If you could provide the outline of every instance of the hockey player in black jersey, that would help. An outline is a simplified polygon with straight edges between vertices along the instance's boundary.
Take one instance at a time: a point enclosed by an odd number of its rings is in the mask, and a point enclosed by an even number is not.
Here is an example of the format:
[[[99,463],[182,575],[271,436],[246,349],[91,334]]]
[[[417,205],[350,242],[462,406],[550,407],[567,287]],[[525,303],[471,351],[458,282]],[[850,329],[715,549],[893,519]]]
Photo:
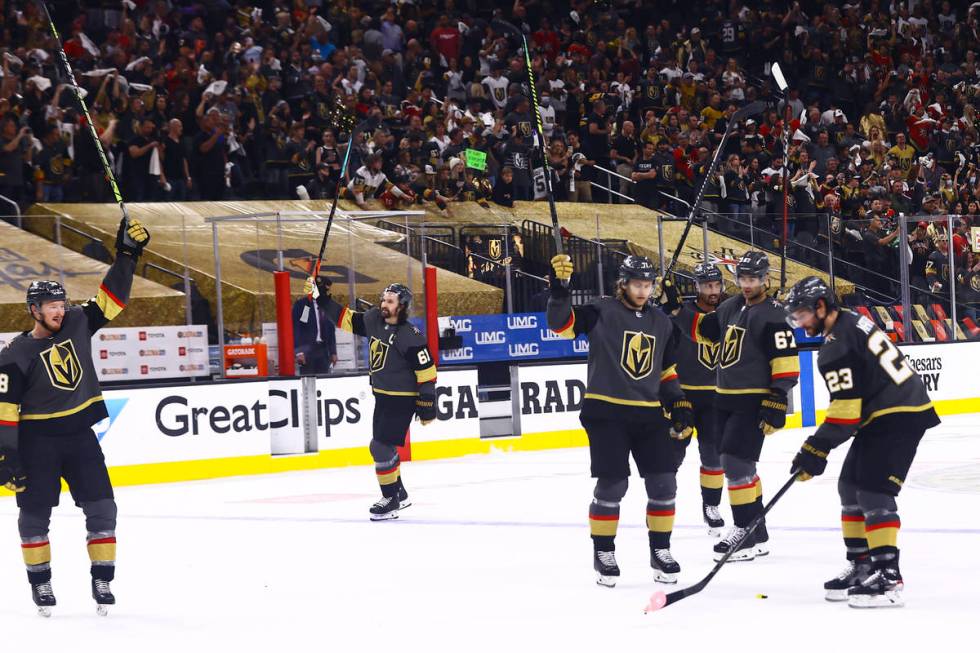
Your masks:
[[[794,285],[785,303],[791,325],[803,328],[809,336],[825,336],[818,355],[818,368],[831,397],[825,420],[813,435],[807,438],[791,465],[801,482],[824,473],[830,451],[853,437],[840,474],[838,487],[842,508],[842,528],[848,564],[844,572],[824,585],[828,601],[846,601],[854,608],[897,607],[904,605],[897,539],[900,523],[896,501],[925,431],[940,423],[923,383],[894,344],[869,319],[838,307],[833,293],[818,277],[808,277]]]
[[[702,516],[711,536],[720,536],[725,524],[719,510],[724,479],[718,446],[714,405],[718,345],[705,342],[697,343],[682,337],[678,341],[677,367],[681,388],[694,407],[696,437],[701,464],[700,471],[700,482],[702,501]],[[698,297],[684,304],[686,308],[697,313],[710,313],[717,309],[723,295],[724,287],[722,273],[715,265],[700,263],[693,268]],[[690,438],[678,442],[680,460],[683,461]]]
[[[109,585],[114,578],[116,541],[115,534],[117,509],[102,450],[91,427],[108,416],[92,359],[91,336],[126,308],[137,260],[149,240],[149,233],[137,220],[120,223],[116,244],[117,256],[94,297],[78,306],[70,306],[65,288],[55,281],[34,281],[27,291],[27,309],[35,323],[33,329],[16,336],[0,354],[0,483],[17,493],[18,525],[23,555],[34,600],[41,615],[49,617],[56,602],[52,589],[51,554],[48,535],[52,507],[59,505],[62,478],[66,481],[75,503],[85,512],[88,550],[91,563],[92,593],[100,614],[106,614],[107,606],[116,602]]]
[[[424,338],[416,328],[407,322],[412,293],[406,286],[396,283],[389,285],[382,293],[379,307],[360,313],[339,304],[327,294],[320,294],[313,280],[308,280],[304,292],[313,296],[327,316],[341,329],[369,339],[369,370],[375,402],[372,439],[369,446],[383,497],[370,508],[370,518],[375,521],[397,518],[400,510],[410,506],[409,497],[400,476],[400,460],[396,447],[403,446],[413,416],[417,416],[424,426],[436,419],[435,398],[436,367]]]
[[[732,548],[737,548],[728,561],[742,561],[768,554],[768,534],[763,523],[746,539],[746,527],[762,510],[762,490],[756,467],[765,437],[785,426],[788,394],[799,379],[799,362],[793,333],[786,323],[784,310],[766,294],[769,274],[769,259],[763,252],[749,251],[736,264],[736,278],[741,294],[727,299],[712,313],[700,313],[681,306],[675,323],[696,342],[719,346],[715,396],[716,423],[722,464],[727,481],[734,525],[730,531],[714,548],[716,562]],[[665,309],[679,308],[675,297],[669,297]]]
[[[614,554],[621,499],[626,493],[630,471],[629,459],[632,455],[646,488],[648,535],[655,580],[675,584],[681,566],[671,556],[670,541],[674,519],[678,458],[673,439],[689,438],[693,425],[692,407],[680,389],[675,364],[678,335],[669,318],[649,303],[655,287],[655,271],[647,257],[629,255],[622,264],[615,297],[600,298],[585,306],[572,307],[567,283],[573,271],[570,257],[560,254],[552,259],[555,277],[547,307],[548,328],[567,339],[584,333],[589,336],[588,378],[580,418],[589,440],[592,477],[597,478],[589,515],[595,567],[600,585],[614,586],[620,574]]]

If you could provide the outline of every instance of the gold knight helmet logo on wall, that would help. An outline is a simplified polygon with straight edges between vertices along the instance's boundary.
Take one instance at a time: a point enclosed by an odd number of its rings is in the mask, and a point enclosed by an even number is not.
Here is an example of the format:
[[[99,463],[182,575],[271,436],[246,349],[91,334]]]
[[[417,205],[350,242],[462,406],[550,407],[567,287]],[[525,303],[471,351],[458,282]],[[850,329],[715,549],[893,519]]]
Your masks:
[[[649,375],[652,370],[656,337],[641,332],[625,331],[623,337],[623,343],[621,355],[621,366],[633,380],[639,380]]]
[[[376,372],[384,368],[389,346],[377,338],[372,338],[370,342],[370,372]]]
[[[738,362],[740,358],[742,346],[746,330],[745,328],[734,326],[729,326],[725,334],[721,347],[721,351],[719,364],[722,368],[726,368]]]
[[[56,388],[67,391],[73,391],[78,387],[83,375],[83,370],[71,339],[55,344],[40,354],[51,383]]]

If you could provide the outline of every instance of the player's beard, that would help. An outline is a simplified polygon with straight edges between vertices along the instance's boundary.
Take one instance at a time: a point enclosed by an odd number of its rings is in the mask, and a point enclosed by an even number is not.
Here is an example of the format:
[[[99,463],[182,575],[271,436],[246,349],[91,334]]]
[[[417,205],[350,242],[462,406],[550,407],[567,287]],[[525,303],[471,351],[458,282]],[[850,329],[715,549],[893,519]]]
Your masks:
[[[702,304],[712,307],[717,307],[720,302],[721,293],[712,293],[708,294],[702,294],[698,296]]]
[[[49,321],[46,317],[42,316],[39,321],[42,327],[53,334],[57,333],[61,330],[64,319],[64,315],[59,322],[55,323]]]

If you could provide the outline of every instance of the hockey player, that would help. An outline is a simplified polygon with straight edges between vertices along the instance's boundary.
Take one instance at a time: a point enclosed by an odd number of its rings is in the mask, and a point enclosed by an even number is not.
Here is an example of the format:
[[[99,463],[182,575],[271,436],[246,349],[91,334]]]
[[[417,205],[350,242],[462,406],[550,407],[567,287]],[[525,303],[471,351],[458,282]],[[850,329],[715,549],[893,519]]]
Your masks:
[[[589,439],[592,476],[597,479],[589,514],[598,584],[614,587],[620,574],[614,555],[620,505],[627,489],[630,472],[629,459],[631,453],[648,493],[647,520],[651,558],[655,581],[675,584],[680,567],[671,554],[670,544],[675,508],[677,456],[673,440],[690,437],[693,427],[692,407],[679,387],[675,361],[678,334],[668,318],[649,303],[655,284],[655,271],[647,257],[629,255],[621,266],[615,297],[602,298],[584,306],[572,307],[567,284],[574,268],[567,254],[552,258],[555,277],[547,307],[548,328],[569,339],[587,333],[590,344],[587,385],[580,417]]]
[[[704,342],[696,343],[686,338],[679,338],[677,369],[682,390],[693,406],[694,410],[696,434],[701,464],[700,477],[703,519],[711,536],[720,536],[725,524],[719,510],[724,479],[716,434],[714,403],[718,346]],[[693,268],[698,297],[684,304],[688,311],[702,314],[714,312],[720,303],[724,289],[721,271],[715,265],[700,263]],[[691,439],[685,439],[678,442],[681,463]]]
[[[340,305],[328,294],[320,294],[315,284],[309,279],[303,292],[313,296],[327,316],[341,329],[369,339],[369,369],[375,402],[372,439],[369,446],[383,497],[370,508],[370,519],[376,521],[397,518],[400,510],[410,506],[409,497],[400,476],[400,460],[396,447],[404,445],[407,431],[414,415],[425,425],[436,419],[435,398],[436,367],[423,337],[415,327],[407,322],[412,293],[406,286],[396,283],[389,285],[381,295],[380,307],[361,313]]]
[[[151,236],[137,220],[121,221],[116,240],[116,259],[104,278],[95,297],[78,306],[70,306],[64,286],[54,281],[34,281],[27,291],[27,308],[34,322],[34,328],[19,335],[0,353],[0,482],[17,493],[21,546],[34,601],[41,615],[49,617],[56,602],[51,583],[51,556],[48,534],[52,507],[59,505],[61,478],[65,479],[76,505],[82,508],[86,518],[88,552],[91,561],[92,593],[100,614],[106,614],[107,606],[116,602],[109,586],[114,577],[117,508],[101,447],[91,427],[108,416],[92,360],[91,336],[126,308],[137,260]]]
[[[683,307],[678,315],[682,331],[690,335],[696,342],[719,346],[715,401],[717,432],[722,465],[727,480],[734,525],[727,535],[713,547],[717,562],[732,548],[736,549],[728,561],[746,561],[768,553],[768,534],[763,523],[746,539],[746,527],[762,510],[762,490],[756,467],[765,437],[785,426],[788,394],[799,378],[799,362],[793,333],[786,323],[784,310],[766,294],[769,271],[768,257],[763,252],[751,251],[743,255],[736,265],[736,282],[742,294],[726,299],[714,313],[700,313]],[[669,296],[665,308],[669,310],[678,307],[675,296]],[[667,292],[677,294],[671,285]]]
[[[854,608],[900,607],[904,604],[897,541],[900,521],[895,500],[903,485],[924,432],[940,423],[923,383],[902,354],[869,319],[837,307],[833,292],[818,277],[808,277],[795,284],[787,299],[786,307],[791,325],[803,328],[809,336],[825,336],[818,355],[818,368],[831,397],[825,420],[814,434],[806,439],[791,465],[800,482],[824,473],[829,452],[853,437],[839,477],[838,488],[842,507],[842,526],[848,568],[824,585],[827,601],[846,601]]]
[[[943,231],[938,231],[934,237],[937,249],[930,253],[926,261],[925,270],[926,279],[930,290],[935,293],[948,291],[950,274],[949,264],[948,241],[947,234]]]
[[[366,202],[378,195],[380,189],[381,193],[389,192],[399,199],[408,201],[412,198],[398,186],[389,181],[386,175],[382,170],[382,159],[380,153],[374,153],[365,158],[365,162],[352,176],[341,197],[352,198],[360,209],[367,210]]]

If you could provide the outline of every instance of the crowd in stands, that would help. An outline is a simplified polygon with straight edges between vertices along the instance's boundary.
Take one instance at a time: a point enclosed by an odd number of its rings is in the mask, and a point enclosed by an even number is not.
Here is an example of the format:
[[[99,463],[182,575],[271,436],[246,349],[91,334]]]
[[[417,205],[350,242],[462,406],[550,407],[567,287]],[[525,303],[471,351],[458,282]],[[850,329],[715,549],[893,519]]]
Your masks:
[[[473,0],[290,0],[75,0],[51,4],[95,126],[129,201],[331,198],[339,183],[358,205],[378,198],[390,207],[422,202],[451,213],[454,200],[502,204],[544,198],[544,170],[535,135],[533,110],[521,39],[493,24],[500,17],[526,33],[542,114],[547,157],[557,201],[633,201],[651,208],[687,213],[670,195],[690,202],[704,181],[711,156],[736,109],[755,99],[771,100],[770,109],[734,126],[716,174],[707,180],[703,206],[709,222],[739,236],[739,222],[749,221],[779,239],[786,182],[792,242],[820,247],[830,239],[838,254],[867,268],[866,285],[888,290],[875,274],[897,277],[897,219],[906,216],[958,214],[955,234],[925,217],[911,222],[912,277],[940,292],[958,279],[967,290],[980,290],[980,259],[969,245],[969,229],[980,216],[980,122],[976,110],[980,3],[934,1],[634,0],[484,3]],[[96,149],[37,2],[0,2],[0,194],[19,202],[107,201],[108,191]],[[358,124],[346,174],[340,174],[349,139],[331,123],[338,102],[356,114]],[[778,60],[791,86],[785,97],[777,94],[768,66]],[[955,270],[936,268],[945,241],[954,248]],[[470,168],[467,150],[486,154],[486,169]]]

